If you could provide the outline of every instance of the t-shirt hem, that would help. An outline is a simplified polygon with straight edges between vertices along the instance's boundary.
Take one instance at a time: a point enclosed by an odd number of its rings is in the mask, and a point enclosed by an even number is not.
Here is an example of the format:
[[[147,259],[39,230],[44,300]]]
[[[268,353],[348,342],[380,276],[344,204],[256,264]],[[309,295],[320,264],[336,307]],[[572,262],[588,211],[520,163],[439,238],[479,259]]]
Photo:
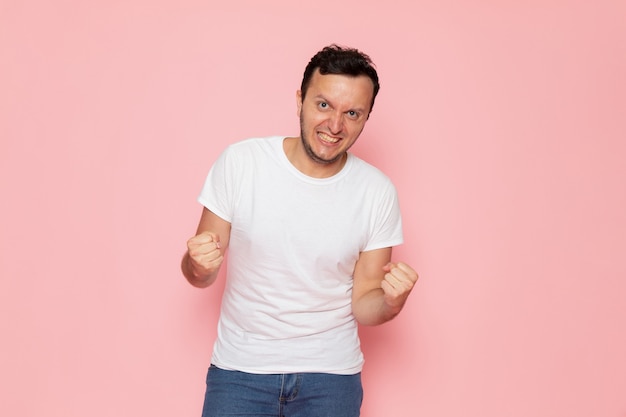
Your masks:
[[[402,239],[398,239],[394,240],[391,240],[386,242],[382,242],[367,246],[363,249],[363,252],[368,251],[374,250],[401,245],[405,241]]]
[[[261,374],[265,375],[276,374],[301,373],[321,373],[337,375],[354,375],[362,372],[363,364],[351,368],[338,370],[336,369],[327,369],[314,367],[308,368],[304,367],[280,369],[276,368],[256,368],[235,366],[223,363],[212,358],[211,364],[223,370],[243,372],[253,374]]]
[[[208,200],[201,196],[200,195],[197,199],[198,202],[213,213],[224,220],[231,223],[231,219],[217,207],[214,205]]]

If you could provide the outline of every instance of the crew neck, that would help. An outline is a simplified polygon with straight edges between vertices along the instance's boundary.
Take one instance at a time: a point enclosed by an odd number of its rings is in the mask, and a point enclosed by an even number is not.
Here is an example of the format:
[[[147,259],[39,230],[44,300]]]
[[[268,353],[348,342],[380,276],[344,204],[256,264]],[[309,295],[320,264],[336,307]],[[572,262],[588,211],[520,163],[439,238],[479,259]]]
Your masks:
[[[347,157],[344,165],[339,172],[329,177],[322,178],[312,177],[305,174],[296,168],[287,157],[283,145],[285,140],[289,136],[282,136],[278,137],[274,137],[274,146],[279,156],[281,162],[292,175],[303,181],[309,183],[322,185],[337,182],[346,176],[352,167],[354,162],[354,156],[349,152],[346,153]]]

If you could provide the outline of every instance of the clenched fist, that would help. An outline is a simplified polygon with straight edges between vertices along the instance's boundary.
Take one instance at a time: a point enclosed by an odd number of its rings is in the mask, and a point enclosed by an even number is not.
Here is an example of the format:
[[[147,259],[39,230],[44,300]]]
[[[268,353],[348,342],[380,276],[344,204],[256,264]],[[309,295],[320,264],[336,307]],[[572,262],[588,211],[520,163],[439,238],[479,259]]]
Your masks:
[[[219,235],[207,231],[199,234],[193,237],[187,241],[188,254],[190,271],[198,280],[204,281],[208,280],[217,273],[224,259],[220,246],[220,242]]]
[[[402,262],[395,264],[390,262],[382,268],[386,273],[382,282],[381,283],[381,287],[384,293],[385,303],[391,307],[395,308],[402,307],[418,279],[418,274],[408,265]]]

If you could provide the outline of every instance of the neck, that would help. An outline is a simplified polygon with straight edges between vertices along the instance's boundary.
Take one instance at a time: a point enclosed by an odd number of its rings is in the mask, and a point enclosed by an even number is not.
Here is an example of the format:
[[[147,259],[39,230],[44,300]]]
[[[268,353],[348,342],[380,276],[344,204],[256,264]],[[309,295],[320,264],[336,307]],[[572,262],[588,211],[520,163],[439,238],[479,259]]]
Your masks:
[[[338,160],[330,163],[317,162],[308,155],[300,139],[296,137],[288,137],[283,142],[283,149],[288,159],[294,167],[304,174],[313,178],[327,178],[339,173],[344,166],[347,160],[347,153],[342,154]]]

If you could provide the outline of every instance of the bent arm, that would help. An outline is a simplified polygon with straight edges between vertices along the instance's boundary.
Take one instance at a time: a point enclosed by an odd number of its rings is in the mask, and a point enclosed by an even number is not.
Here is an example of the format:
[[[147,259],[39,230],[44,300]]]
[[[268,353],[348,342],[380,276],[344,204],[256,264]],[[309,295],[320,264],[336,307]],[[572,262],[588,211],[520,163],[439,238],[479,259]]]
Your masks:
[[[195,236],[188,240],[187,245],[187,250],[182,259],[181,264],[181,269],[183,274],[191,285],[196,287],[203,288],[210,286],[216,279],[229,244],[231,224],[204,207]]]
[[[356,320],[363,325],[379,325],[392,319],[401,311],[414,285],[418,278],[417,274],[411,267],[404,263],[392,264],[391,261],[392,248],[384,248],[361,253],[355,267],[353,279],[352,308]]]

